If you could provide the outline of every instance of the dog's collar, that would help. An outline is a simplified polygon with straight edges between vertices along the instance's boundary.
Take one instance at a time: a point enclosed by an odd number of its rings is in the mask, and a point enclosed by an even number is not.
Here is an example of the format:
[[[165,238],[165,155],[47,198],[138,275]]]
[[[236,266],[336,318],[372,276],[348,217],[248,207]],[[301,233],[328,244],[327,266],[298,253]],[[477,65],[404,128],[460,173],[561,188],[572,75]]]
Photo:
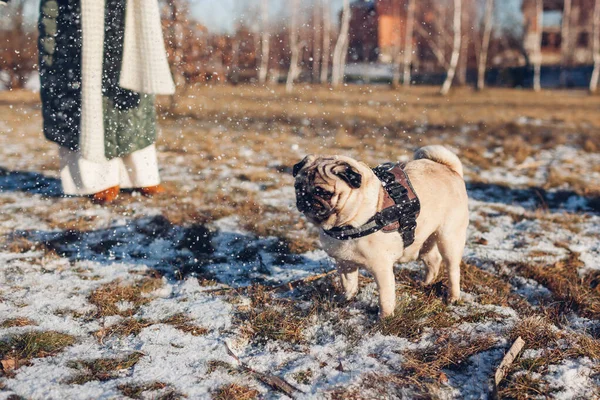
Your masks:
[[[384,190],[383,209],[378,212],[360,227],[347,226],[335,227],[329,230],[324,230],[325,234],[339,240],[355,239],[366,236],[381,230],[385,232],[393,232],[398,231],[402,236],[405,248],[409,246],[414,242],[415,230],[417,225],[416,220],[420,211],[420,202],[409,179],[404,170],[404,164],[385,163],[372,170],[381,182]]]

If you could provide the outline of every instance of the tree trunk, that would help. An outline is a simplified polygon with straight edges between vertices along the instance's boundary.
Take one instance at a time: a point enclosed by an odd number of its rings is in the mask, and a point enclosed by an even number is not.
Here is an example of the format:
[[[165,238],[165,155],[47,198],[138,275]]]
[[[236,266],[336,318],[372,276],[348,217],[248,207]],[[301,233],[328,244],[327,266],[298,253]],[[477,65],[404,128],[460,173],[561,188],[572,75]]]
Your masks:
[[[570,29],[571,7],[571,0],[564,0],[563,12],[561,30],[561,64],[560,83],[562,87],[566,87],[566,70],[565,70],[568,65],[569,60],[570,44]]]
[[[411,65],[413,49],[413,27],[414,23],[415,3],[416,0],[409,0],[408,3],[406,23],[404,57],[403,86],[410,86],[411,82]]]
[[[469,41],[468,33],[464,33],[461,39],[461,45],[460,49],[459,60],[457,70],[457,75],[455,80],[457,85],[462,86],[466,85],[467,77]],[[462,25],[464,26],[466,25],[466,21],[463,21]]]
[[[312,79],[313,83],[318,82],[320,74],[319,70],[321,58],[321,41],[322,27],[320,15],[319,16],[320,7],[317,6],[319,0],[315,0],[313,4],[313,37],[312,60]]]
[[[483,90],[485,86],[485,72],[487,63],[489,44],[491,36],[493,19],[492,20],[494,4],[494,0],[486,0],[485,8],[484,25],[484,29],[478,63],[478,69],[477,90]]]
[[[335,45],[332,64],[332,86],[337,86],[343,82],[346,57],[343,49],[347,49],[348,35],[350,19],[350,11],[349,0],[344,0],[343,6],[342,17],[339,35]]]
[[[325,84],[328,80],[329,68],[329,60],[331,56],[330,51],[330,43],[331,41],[330,36],[331,30],[330,11],[330,7],[329,0],[322,0],[323,29],[322,33],[323,39],[320,81],[321,84]]]
[[[398,87],[400,83],[400,64],[402,56],[401,51],[401,41],[400,39],[401,35],[399,26],[397,26],[397,31],[395,34],[393,49],[392,64],[393,72],[391,84],[392,88]],[[400,0],[392,0],[392,11],[393,17],[397,18],[399,22],[401,19],[400,4]]]
[[[543,0],[536,0],[536,27],[535,36],[536,40],[535,53],[533,59],[534,67],[534,71],[533,88],[536,92],[541,90],[541,65],[542,57],[541,50],[542,28],[543,2]]]
[[[600,0],[595,0],[593,19],[593,53],[594,67],[590,83],[589,91],[594,94],[597,90],[600,73]]]
[[[299,50],[298,41],[298,25],[297,21],[298,17],[299,0],[292,0],[291,16],[290,37],[291,60],[286,83],[286,92],[291,93],[298,69]]]
[[[270,33],[269,33],[268,10],[268,0],[262,0],[261,5],[261,20],[262,24],[261,43],[261,60],[259,72],[259,83],[265,84],[267,79],[269,59],[269,39]]]
[[[462,0],[454,0],[454,11],[453,26],[454,34],[453,49],[449,67],[446,79],[441,89],[440,93],[443,95],[447,95],[449,91],[456,72],[456,69],[459,57],[461,45],[461,10]]]

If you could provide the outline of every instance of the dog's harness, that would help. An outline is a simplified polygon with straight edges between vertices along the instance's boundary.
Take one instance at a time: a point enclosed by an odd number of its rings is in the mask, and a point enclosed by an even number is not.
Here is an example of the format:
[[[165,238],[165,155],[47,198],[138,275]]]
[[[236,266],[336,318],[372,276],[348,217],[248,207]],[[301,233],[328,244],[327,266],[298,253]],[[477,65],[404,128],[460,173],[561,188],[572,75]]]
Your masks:
[[[393,232],[397,231],[401,234],[405,248],[414,243],[415,231],[417,225],[416,221],[420,211],[420,202],[404,170],[405,164],[399,163],[395,164],[390,162],[378,166],[372,170],[381,182],[384,189],[383,209],[378,212],[363,225],[356,228],[349,226],[336,227],[329,230],[323,230],[328,235],[339,240],[345,240],[354,239],[366,236],[381,230],[385,232]]]

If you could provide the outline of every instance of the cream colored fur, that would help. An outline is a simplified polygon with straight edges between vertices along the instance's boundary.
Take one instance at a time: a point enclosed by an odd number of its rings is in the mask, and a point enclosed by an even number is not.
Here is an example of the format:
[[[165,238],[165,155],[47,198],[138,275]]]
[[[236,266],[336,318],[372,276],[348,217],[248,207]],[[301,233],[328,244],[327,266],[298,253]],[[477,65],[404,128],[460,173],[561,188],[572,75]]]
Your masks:
[[[405,249],[399,232],[385,233],[381,231],[358,239],[340,241],[321,232],[320,239],[324,249],[336,262],[346,299],[350,299],[358,292],[358,268],[364,268],[374,276],[379,292],[380,317],[393,315],[395,307],[395,287],[394,266],[395,262],[405,262],[421,259],[427,268],[425,284],[433,284],[443,263],[447,268],[449,279],[449,301],[457,301],[460,297],[460,264],[465,244],[467,227],[469,222],[467,193],[462,175],[463,169],[458,157],[442,146],[427,146],[415,152],[415,159],[406,165],[405,170],[420,201],[421,209],[417,222],[414,243]],[[316,221],[307,214],[310,220],[325,229],[344,225],[361,226],[381,208],[383,193],[381,183],[368,166],[350,158],[341,156],[325,157],[310,156],[302,169],[316,168],[327,176],[325,186],[335,193],[331,201],[334,212],[326,221]],[[362,176],[362,185],[358,188],[351,188],[343,181],[328,174],[328,166],[333,162],[337,163],[344,162],[359,171]]]

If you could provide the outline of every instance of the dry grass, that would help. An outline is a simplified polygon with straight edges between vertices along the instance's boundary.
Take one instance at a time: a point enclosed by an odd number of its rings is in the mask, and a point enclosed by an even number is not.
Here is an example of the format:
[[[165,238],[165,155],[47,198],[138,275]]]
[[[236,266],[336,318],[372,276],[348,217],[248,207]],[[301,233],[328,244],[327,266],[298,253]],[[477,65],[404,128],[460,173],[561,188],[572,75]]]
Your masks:
[[[411,339],[416,340],[423,334],[426,329],[430,329],[437,330],[450,327],[457,321],[448,311],[447,307],[441,299],[433,294],[428,294],[418,293],[414,295],[404,294],[397,298],[397,302],[394,315],[383,320],[379,324],[379,328],[382,333],[386,335],[394,335]]]
[[[253,310],[244,316],[247,322],[242,331],[250,336],[258,343],[266,343],[276,339],[287,343],[297,344],[303,342],[303,330],[307,325],[307,316],[292,307],[280,307],[271,305],[267,305],[260,310]]]
[[[207,362],[207,374],[210,374],[218,370],[223,370],[227,372],[228,374],[232,374],[237,371],[237,368],[231,364],[227,362],[220,360],[211,360]]]
[[[126,337],[131,335],[136,336],[141,332],[141,330],[153,324],[152,322],[144,319],[133,318],[129,317],[131,318],[126,318],[108,327],[98,330],[95,335],[101,343],[105,338],[116,336],[121,337]]]
[[[212,400],[250,400],[258,398],[260,392],[255,389],[250,387],[232,383],[233,384],[228,384],[221,387],[214,392],[212,396]]]
[[[533,373],[542,374],[547,373],[550,366],[560,364],[563,360],[585,357],[595,360],[600,360],[600,340],[592,338],[583,334],[561,331],[541,316],[531,316],[520,321],[509,331],[508,336],[511,341],[515,340],[519,336],[524,340],[526,349],[542,350],[536,357],[521,358],[520,356],[510,368],[506,380],[501,383],[498,392],[501,397],[525,399],[534,397],[547,392],[549,384],[542,378],[533,378]]]
[[[593,287],[596,280],[596,276],[591,274],[581,278],[578,273],[578,268],[583,265],[579,259],[577,253],[572,253],[565,259],[549,265],[541,265],[520,263],[510,266],[520,274],[528,278],[535,280],[550,290],[560,306],[561,314],[573,311],[582,316],[596,320],[600,319],[600,292]]]
[[[476,354],[493,348],[497,344],[497,339],[492,337],[482,337],[470,340],[466,343],[457,343],[457,338],[442,338],[437,340],[435,344],[422,349],[405,353],[406,359],[403,367],[410,372],[411,377],[416,380],[425,379],[438,379],[442,369],[458,369],[463,367],[468,358]]]
[[[531,306],[521,297],[513,293],[511,286],[507,279],[484,271],[476,266],[462,261],[461,266],[461,287],[463,291],[473,293],[477,295],[477,301],[481,304],[491,304],[508,307],[512,307],[520,313],[527,315],[531,313]]]
[[[511,343],[520,337],[525,341],[526,348],[543,348],[555,345],[564,335],[561,333],[547,321],[543,317],[537,316],[532,316],[519,321],[511,330],[508,336]]]
[[[18,317],[14,318],[10,318],[5,320],[0,323],[0,328],[20,327],[25,326],[36,325],[38,324],[34,321],[30,319],[23,317]]]
[[[166,195],[142,201],[162,211],[167,223],[190,226],[189,239],[181,245],[209,261],[213,251],[205,224],[226,216],[238,215],[245,229],[260,237],[274,236],[280,239],[266,252],[282,255],[276,262],[293,263],[297,254],[316,248],[316,235],[306,235],[307,225],[295,210],[265,203],[263,193],[292,186],[290,168],[302,152],[350,154],[370,164],[409,155],[414,148],[426,144],[443,143],[458,148],[465,165],[486,169],[522,163],[542,150],[565,144],[590,153],[599,150],[600,97],[589,97],[580,92],[543,92],[491,89],[479,94],[458,88],[448,99],[436,95],[437,88],[414,87],[400,92],[381,87],[352,87],[331,91],[326,88],[298,85],[293,95],[285,95],[279,87],[271,89],[226,86],[190,88],[190,98],[180,98],[174,114],[166,116],[165,133],[157,145],[166,165],[183,156],[189,183],[168,178]],[[461,318],[443,303],[445,277],[430,288],[423,288],[415,273],[404,270],[397,274],[399,299],[395,317],[376,324],[376,308],[357,299],[351,306],[361,308],[359,317],[349,318],[348,305],[335,301],[336,283],[332,276],[296,288],[290,299],[273,289],[258,285],[239,292],[250,298],[250,307],[235,303],[239,334],[250,340],[252,346],[278,340],[280,345],[312,345],[314,338],[305,336],[305,328],[315,323],[329,322],[336,334],[355,344],[374,331],[418,340],[429,334],[434,343],[422,350],[403,353],[406,362],[387,375],[370,374],[362,378],[363,387],[335,388],[326,394],[333,398],[360,399],[371,393],[390,398],[416,389],[415,398],[432,398],[446,385],[448,371],[462,370],[471,355],[496,347],[496,338],[471,339],[456,331],[458,324],[492,321],[502,329],[501,315],[475,307]],[[525,338],[527,348],[542,350],[536,357],[516,360],[501,391],[503,397],[522,398],[548,395],[544,379],[532,379],[532,372],[546,372],[549,365],[584,356],[600,361],[600,343],[593,336],[567,330],[565,316],[573,310],[585,317],[599,320],[600,274],[579,277],[576,255],[567,260],[549,265],[513,264],[490,273],[466,262],[462,267],[462,289],[474,295],[475,302],[514,308],[522,321],[502,334],[509,342],[517,336]],[[133,317],[150,299],[144,295],[161,285],[160,279],[149,278],[132,285],[115,282],[100,287],[88,297],[98,310],[87,319],[120,314],[126,318],[98,333],[99,337],[135,335],[152,323],[165,323],[192,335],[206,334],[206,330],[181,313],[161,321],[149,321]],[[28,213],[53,229],[69,229],[75,239],[78,232],[96,229],[99,221],[90,216],[64,215],[65,206],[93,211],[87,199],[65,199],[49,203],[47,209],[21,208],[15,212]],[[136,352],[129,358],[74,362],[80,373],[73,383],[112,379],[138,361]],[[494,214],[508,215],[516,222],[538,219],[546,229],[556,225],[577,233],[586,215],[552,213],[542,208],[536,212],[510,212],[502,205]],[[23,113],[37,126],[40,118],[37,99],[23,92],[10,99],[0,92],[0,111],[11,128],[18,127]],[[572,169],[549,168],[545,188],[567,188],[589,197],[600,191],[574,164]],[[539,282],[553,292],[555,302],[534,308],[516,293],[510,283],[513,273]],[[119,387],[125,397],[144,398],[170,392],[160,381]],[[251,398],[261,396],[254,388],[227,384],[214,393],[215,398]],[[46,245],[15,237],[0,243],[8,251],[20,253],[39,249],[47,251]],[[108,208],[125,217],[135,216],[141,199],[125,195]],[[213,360],[207,363],[208,374],[218,370],[235,374],[237,369],[229,363]],[[321,371],[300,371],[292,377],[300,384],[310,384]],[[483,214],[474,224],[480,232],[488,232],[492,215]],[[28,168],[57,168],[56,160],[37,159]],[[532,177],[539,165],[514,170]],[[258,254],[250,249],[237,255],[255,261]],[[539,119],[536,123],[514,122],[522,116]],[[219,183],[221,168],[227,168],[229,180]],[[255,153],[246,160],[240,151],[240,145]],[[53,145],[41,144],[41,151],[51,153]],[[22,101],[17,110],[7,109],[13,101]],[[131,304],[130,309],[118,308],[121,302]],[[226,293],[234,302],[236,291]],[[599,166],[590,166],[589,171],[600,171]],[[478,238],[480,244],[487,245],[485,237]],[[532,251],[529,256],[547,256]]]
[[[120,282],[113,282],[103,285],[92,292],[88,298],[89,302],[97,307],[97,317],[103,317],[113,315],[120,315],[126,317],[134,315],[141,306],[149,302],[152,299],[142,296],[159,288],[163,285],[162,278],[147,277],[135,283],[128,285],[124,285]],[[123,311],[119,310],[118,303],[125,302],[130,303],[131,307]]]
[[[154,400],[172,400],[181,399],[187,397],[171,388],[166,384],[162,382],[150,382],[152,383],[136,384],[121,384],[116,387],[119,389],[124,396],[135,399],[145,399],[150,398]],[[145,393],[150,392],[152,393]]]
[[[311,383],[313,375],[313,371],[309,368],[309,369],[302,371],[297,372],[293,374],[293,378],[297,383],[305,385],[309,385]]]
[[[119,377],[119,371],[126,370],[135,366],[144,355],[138,351],[125,356],[116,358],[105,358],[90,360],[71,361],[66,365],[82,372],[69,379],[66,383],[71,384],[83,384],[92,381],[107,381]]]
[[[58,353],[67,347],[75,343],[76,339],[70,335],[53,331],[34,331],[10,336],[0,340],[0,360],[13,360],[15,365],[14,370],[23,365],[27,365],[33,358],[42,358],[52,356]]]
[[[548,392],[547,384],[541,379],[533,376],[526,372],[522,372],[519,374],[514,375],[500,385],[497,392],[498,398],[505,399],[528,400],[534,398],[547,398]]]
[[[302,120],[330,122],[363,122],[373,124],[386,124],[401,123],[405,126],[415,122],[427,121],[431,125],[458,125],[466,123],[507,123],[523,117],[537,118],[541,115],[553,115],[553,124],[566,123],[600,126],[600,120],[595,112],[600,105],[600,101],[597,96],[588,96],[583,92],[560,92],[560,96],[551,91],[536,93],[527,90],[509,89],[489,89],[481,93],[465,88],[456,88],[448,98],[439,96],[437,87],[415,86],[396,91],[383,86],[363,86],[353,85],[332,91],[323,86],[298,85],[292,94],[286,94],[282,87],[256,88],[249,86],[237,86],[235,91],[229,86],[201,86],[189,91],[190,98],[180,98],[175,113],[192,117],[201,115],[206,119],[254,121],[262,121],[268,118],[283,121],[295,126],[302,126]],[[560,97],[561,107],[555,107],[556,97]],[[223,108],[230,111],[226,114],[222,113]],[[199,103],[204,105],[200,108],[194,106]]]
[[[171,325],[182,332],[188,333],[194,336],[199,336],[204,335],[209,331],[206,328],[193,324],[191,319],[183,314],[177,314],[159,321],[152,321],[141,318],[128,317],[114,324],[98,330],[95,334],[99,341],[115,336],[120,337],[126,337],[131,335],[136,336],[146,327],[159,323]]]
[[[260,285],[254,285],[245,292],[250,298],[251,306],[239,306],[236,315],[236,319],[240,326],[241,333],[250,338],[257,344],[264,344],[273,340],[277,340],[288,343],[295,344],[304,342],[303,330],[307,327],[316,310],[315,308],[301,309],[294,301],[276,298],[273,291],[269,291],[267,287]]]
[[[207,334],[209,329],[193,324],[191,319],[183,314],[179,313],[181,314],[176,314],[168,318],[159,321],[164,324],[168,324],[183,332],[188,333],[194,336],[199,336]]]

